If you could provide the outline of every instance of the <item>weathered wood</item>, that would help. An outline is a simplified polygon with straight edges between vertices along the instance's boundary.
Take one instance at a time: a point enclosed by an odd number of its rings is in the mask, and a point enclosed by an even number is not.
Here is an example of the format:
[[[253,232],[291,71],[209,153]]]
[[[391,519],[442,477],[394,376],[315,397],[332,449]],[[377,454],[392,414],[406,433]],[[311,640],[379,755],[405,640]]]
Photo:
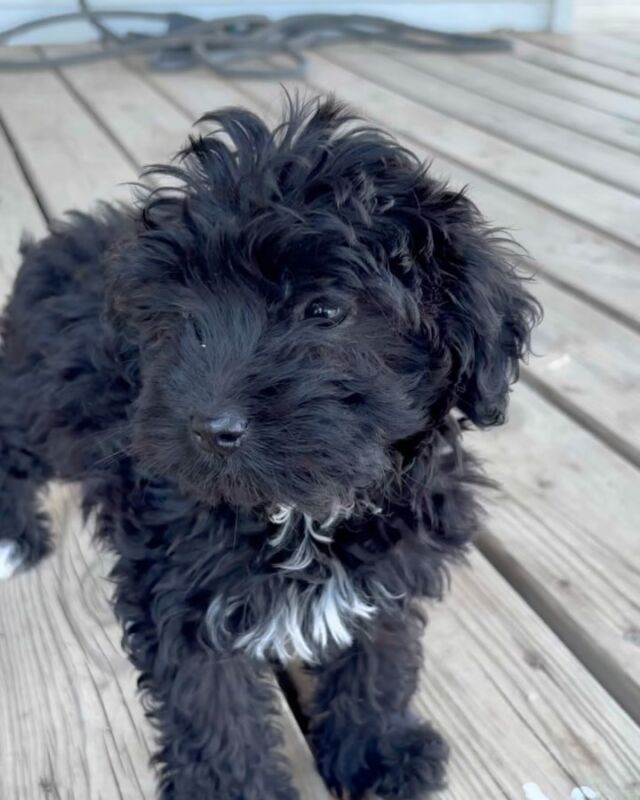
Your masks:
[[[620,118],[640,122],[640,98],[630,96],[622,92],[596,85],[543,67],[527,61],[521,60],[510,55],[498,54],[484,54],[472,58],[472,63],[477,63],[485,69],[515,81],[572,101],[613,115]]]
[[[189,126],[180,112],[156,93],[130,69],[120,62],[100,62],[81,68],[60,70],[64,78],[82,100],[101,121],[106,118],[115,125],[126,126],[128,133],[126,142],[119,142],[121,148],[129,154],[130,160],[140,166],[152,163],[166,163],[184,142],[189,131]],[[91,98],[100,96],[99,116],[93,109]],[[53,56],[60,52],[62,48],[46,48],[47,54]]]
[[[562,36],[551,34],[538,34],[533,41],[537,44],[554,51],[571,55],[580,60],[607,67],[636,76],[640,76],[640,64],[639,53],[629,52],[633,49],[628,46],[625,48],[624,42],[613,45],[604,37],[587,35],[575,36]]]
[[[590,177],[515,146],[491,134],[486,133],[395,93],[333,62],[332,51],[324,50],[322,55],[310,54],[309,83],[324,89],[339,87],[339,95],[361,108],[377,108],[379,113],[384,110],[385,120],[398,131],[413,139],[417,138],[434,150],[490,175],[501,182],[629,244],[640,247],[640,231],[636,222],[640,215],[640,198],[606,185]]]
[[[57,531],[58,547],[56,554],[33,571],[0,584],[0,705],[3,714],[0,729],[0,798],[63,798],[71,800],[144,800],[153,796],[153,774],[149,766],[151,734],[135,694],[135,677],[120,647],[121,633],[107,601],[110,559],[91,544],[90,526],[84,526],[72,488],[53,487],[47,506]]]
[[[562,217],[543,205],[508,190],[496,183],[488,176],[466,168],[458,163],[439,155],[434,157],[433,173],[448,178],[453,178],[461,184],[469,187],[470,194],[484,214],[492,223],[509,229],[535,260],[542,275],[579,297],[622,321],[635,331],[640,330],[640,308],[636,300],[640,287],[640,272],[637,268],[639,257],[637,251],[619,244],[586,226]]]
[[[638,65],[640,57],[640,42],[618,36],[603,34],[590,34],[581,34],[580,40],[587,43],[595,48],[597,57],[599,49],[609,50],[614,53],[624,54],[635,59],[636,71],[640,70]],[[640,7],[637,11],[640,12]]]
[[[472,433],[467,439],[487,461],[487,470],[501,483],[502,493],[490,500],[490,519],[483,549],[546,620],[639,722],[640,714],[640,562],[638,472],[578,426],[569,424],[562,413],[554,411],[528,388],[520,386],[514,396],[507,426],[490,434]]]
[[[503,140],[634,194],[640,193],[640,157],[634,155],[575,131],[571,131],[478,94],[473,87],[467,88],[458,85],[455,75],[462,71],[454,58],[434,57],[430,54],[404,50],[399,58],[393,58],[381,50],[376,50],[375,54],[363,60],[361,47],[356,46],[331,47],[327,54],[332,60],[395,92],[444,113],[473,127],[497,136]],[[437,76],[444,72],[445,80]]]
[[[574,800],[576,786],[588,786],[606,800],[636,800],[640,791],[640,767],[637,759],[639,730],[619,707],[611,705],[610,698],[527,606],[486,562],[473,556],[470,571],[454,575],[453,589],[443,609],[434,609],[425,638],[427,665],[422,690],[416,703],[420,715],[433,718],[453,745],[448,798],[459,800],[475,798],[528,798],[523,786],[535,783],[542,793],[530,796],[532,800]]]
[[[489,98],[542,119],[634,153],[640,153],[640,125],[616,117],[610,114],[549,93],[525,84],[507,73],[503,75],[485,69],[483,57],[469,56],[428,54],[380,45],[380,51],[406,63],[413,64],[452,83],[462,86],[484,97]]]
[[[628,74],[617,69],[588,61],[578,57],[554,50],[524,39],[517,39],[515,49],[515,56],[558,73],[567,75],[630,95],[636,98],[640,98],[640,76]]]
[[[14,141],[18,143],[39,195],[50,216],[58,215],[73,207],[86,208],[97,200],[126,199],[130,194],[129,189],[121,184],[136,177],[131,165],[91,117],[87,115],[54,74],[48,72],[16,74],[0,73],[0,105],[4,121]]]
[[[44,218],[26,183],[9,142],[0,129],[0,215],[1,223],[0,228],[0,305],[4,304],[5,296],[19,261],[19,245],[24,235],[29,233],[35,236],[42,234],[45,228]]]

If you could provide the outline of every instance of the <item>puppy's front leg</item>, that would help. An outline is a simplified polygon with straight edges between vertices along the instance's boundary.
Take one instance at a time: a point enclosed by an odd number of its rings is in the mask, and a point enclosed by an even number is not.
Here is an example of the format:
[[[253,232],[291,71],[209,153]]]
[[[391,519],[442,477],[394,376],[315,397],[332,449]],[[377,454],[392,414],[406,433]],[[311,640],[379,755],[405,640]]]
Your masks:
[[[441,737],[428,725],[415,719],[407,709],[416,688],[421,661],[421,643],[422,621],[414,611],[407,611],[403,618],[379,617],[369,635],[362,634],[350,648],[339,655],[332,663],[314,669],[316,681],[310,721],[310,741],[321,773],[330,788],[339,795],[358,800],[371,790],[379,797],[397,800],[414,800],[443,787],[448,748]]]
[[[115,573],[118,583],[116,609],[125,626],[125,642],[132,661],[141,672],[140,686],[145,690],[145,707],[159,734],[160,748],[154,759],[160,767],[162,800],[296,800],[297,794],[292,787],[280,752],[281,734],[277,724],[278,704],[268,667],[251,661],[243,655],[217,655],[208,650],[197,635],[193,604],[187,604],[166,566],[139,564],[137,568],[122,559]]]

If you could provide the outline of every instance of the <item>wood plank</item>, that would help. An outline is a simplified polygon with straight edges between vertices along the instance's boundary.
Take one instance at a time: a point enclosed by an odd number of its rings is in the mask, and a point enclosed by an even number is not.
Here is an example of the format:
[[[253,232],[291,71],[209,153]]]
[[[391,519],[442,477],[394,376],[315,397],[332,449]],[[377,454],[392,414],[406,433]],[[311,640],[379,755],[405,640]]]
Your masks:
[[[508,186],[590,225],[604,233],[636,247],[640,246],[640,230],[636,222],[640,217],[640,198],[606,185],[590,177],[529,152],[473,127],[397,94],[335,63],[332,52],[327,49],[321,54],[309,54],[308,80],[314,87],[321,89],[339,87],[339,95],[362,109],[384,109],[386,120],[393,121],[394,129],[409,137],[420,140],[432,149],[486,174]]]
[[[606,38],[582,34],[578,36],[572,36],[549,34],[537,34],[529,40],[536,44],[557,52],[568,54],[578,59],[594,64],[605,66],[635,76],[640,76],[640,63],[637,53],[629,52],[629,48],[625,51],[624,44],[620,47],[610,43]]]
[[[638,253],[585,226],[562,217],[546,207],[508,190],[488,178],[438,154],[433,163],[435,173],[447,178],[454,176],[461,185],[468,185],[472,195],[481,210],[494,225],[507,227],[535,260],[541,275],[623,322],[633,330],[640,331],[640,309],[636,300],[640,289],[640,272],[637,268]]]
[[[167,101],[157,95],[152,89],[121,62],[100,62],[82,67],[61,70],[62,75],[88,108],[93,108],[90,99],[94,95],[100,97],[102,105],[100,119],[107,116],[119,125],[126,125],[128,132],[127,141],[119,143],[139,168],[150,163],[166,163],[186,139],[189,129],[183,115]],[[63,48],[48,47],[45,51],[51,57],[63,52]]]
[[[636,99],[640,98],[640,76],[627,74],[616,69],[587,61],[577,57],[549,49],[532,41],[517,39],[514,52],[517,57],[558,73],[567,75],[630,95]]]
[[[618,118],[610,114],[546,92],[517,81],[516,77],[507,73],[503,75],[487,70],[482,56],[440,55],[436,53],[425,54],[389,46],[380,46],[380,50],[399,60],[415,65],[452,83],[458,84],[484,97],[490,98],[513,108],[517,108],[529,114],[623,149],[636,154],[640,153],[640,124]]]
[[[635,71],[640,70],[640,43],[631,39],[627,39],[610,33],[606,34],[591,34],[580,34],[581,41],[586,41],[591,45],[597,48],[602,48],[617,53],[622,53],[629,57],[635,58]],[[637,10],[638,19],[640,20],[640,7]]]
[[[39,195],[43,198],[47,213],[51,216],[58,215],[75,206],[87,209],[97,200],[127,199],[131,192],[122,183],[136,178],[132,166],[90,116],[86,114],[54,74],[47,72],[35,73],[21,73],[18,79],[15,74],[0,73],[0,105],[5,123],[14,142],[18,143]]]
[[[640,99],[620,92],[584,81],[508,55],[500,54],[484,54],[472,58],[472,63],[476,63],[483,68],[509,79],[571,101],[608,113],[625,120],[640,122]]]
[[[120,647],[121,632],[108,603],[110,559],[91,543],[90,526],[83,525],[73,487],[54,487],[47,504],[60,543],[55,555],[31,572],[0,584],[0,672],[3,677],[0,690],[3,723],[0,727],[0,796],[4,798],[39,798],[45,795],[73,800],[117,798],[140,800],[153,797],[153,774],[149,766],[151,733],[135,695],[135,677]]]
[[[397,49],[395,59],[377,47],[375,56],[363,61],[361,46],[340,46],[331,48],[329,55],[332,60],[392,90],[515,145],[635,194],[640,194],[640,157],[634,155],[575,131],[569,130],[478,94],[473,87],[465,88],[459,85],[464,66],[460,67],[454,57],[434,57],[430,54]],[[443,80],[437,74],[443,71],[447,77]]]
[[[35,236],[41,235],[45,229],[45,221],[33,195],[24,179],[10,144],[0,128],[0,173],[3,177],[0,181],[0,218],[2,222],[0,229],[0,306],[3,305],[13,277],[19,263],[19,245],[24,235],[29,233]]]
[[[639,731],[584,669],[486,561],[474,556],[471,560],[472,571],[457,574],[444,608],[432,610],[425,638],[427,664],[423,686],[416,705],[421,716],[432,717],[453,745],[449,790],[444,796],[449,800],[487,798],[575,800],[577,786],[587,786],[605,800],[632,800],[640,795]],[[524,792],[527,783],[539,786],[539,794]]]
[[[529,389],[521,385],[512,400],[508,425],[490,434],[472,433],[467,440],[486,461],[488,472],[501,483],[501,493],[489,501],[489,522],[481,548],[543,617],[635,719],[640,722],[640,563],[638,472],[578,426],[569,424],[563,414],[553,410]]]

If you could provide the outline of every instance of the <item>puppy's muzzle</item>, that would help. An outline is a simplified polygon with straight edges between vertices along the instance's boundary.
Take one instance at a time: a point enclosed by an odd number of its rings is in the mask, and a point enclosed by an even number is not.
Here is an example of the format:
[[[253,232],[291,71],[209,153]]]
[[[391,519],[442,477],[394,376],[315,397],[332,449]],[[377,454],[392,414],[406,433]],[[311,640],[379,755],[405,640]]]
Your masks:
[[[241,416],[233,413],[224,413],[214,418],[193,418],[192,423],[192,433],[196,442],[201,449],[220,453],[226,455],[238,449],[246,438],[248,427],[248,421]]]

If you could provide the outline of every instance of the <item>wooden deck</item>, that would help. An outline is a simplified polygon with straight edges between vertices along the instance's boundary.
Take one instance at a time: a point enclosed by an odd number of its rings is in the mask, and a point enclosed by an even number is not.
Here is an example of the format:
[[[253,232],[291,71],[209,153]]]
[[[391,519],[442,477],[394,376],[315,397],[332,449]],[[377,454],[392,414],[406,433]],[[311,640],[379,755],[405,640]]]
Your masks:
[[[448,787],[441,800],[640,800],[640,135],[640,37],[563,38],[540,36],[518,39],[514,53],[458,56],[420,54],[381,47],[339,46],[312,55],[306,90],[332,90],[390,129],[456,185],[466,185],[487,217],[512,229],[540,263],[537,291],[547,316],[535,339],[536,352],[513,396],[509,424],[500,431],[468,436],[503,487],[490,502],[489,529],[471,558],[471,568],[457,570],[448,602],[431,610],[426,677],[416,705],[446,733],[454,746]],[[148,761],[152,738],[134,691],[135,678],[121,652],[118,631],[108,606],[108,558],[96,551],[78,518],[72,489],[52,488],[50,498],[60,536],[57,554],[36,571],[0,585],[0,799],[5,800],[151,800],[154,783]],[[175,75],[150,73],[136,60],[39,74],[0,75],[0,263],[3,294],[17,266],[17,246],[22,230],[42,233],[46,219],[102,198],[124,197],[141,164],[164,159],[176,150],[195,117],[216,106],[242,103],[271,116],[279,104],[279,86],[257,81],[222,82],[204,69]],[[304,800],[327,798],[301,734],[287,716],[288,748]]]

